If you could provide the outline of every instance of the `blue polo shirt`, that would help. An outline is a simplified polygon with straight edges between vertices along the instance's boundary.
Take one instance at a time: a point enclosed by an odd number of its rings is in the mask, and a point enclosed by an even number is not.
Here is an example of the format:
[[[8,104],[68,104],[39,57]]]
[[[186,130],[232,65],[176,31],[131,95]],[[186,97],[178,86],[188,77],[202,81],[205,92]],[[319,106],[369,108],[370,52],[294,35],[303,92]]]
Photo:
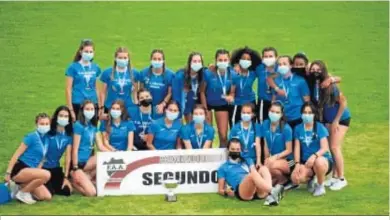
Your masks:
[[[80,142],[78,152],[78,163],[83,163],[87,162],[91,155],[94,146],[97,130],[97,128],[90,123],[88,121],[87,125],[82,124],[80,121],[76,121],[73,126],[74,130],[74,134],[80,135]]]
[[[237,191],[239,185],[245,177],[249,174],[250,170],[250,167],[254,165],[254,164],[252,160],[253,159],[247,158],[246,159],[235,162],[229,159],[223,164],[221,165],[217,171],[217,178],[220,179],[225,179],[226,183],[231,187],[233,191]]]
[[[258,126],[262,130],[257,133],[261,133],[261,137],[264,137],[266,141],[267,145],[269,151],[271,156],[282,152],[287,149],[286,148],[286,143],[288,142],[292,142],[293,140],[293,135],[291,127],[286,123],[284,125],[283,130],[281,130],[280,126],[277,126],[275,132],[271,132],[271,124],[270,120],[265,120],[262,125]],[[287,156],[287,160],[292,160],[293,158],[293,153],[291,153],[291,154]]]
[[[60,167],[60,161],[62,156],[66,149],[71,147],[72,143],[72,137],[65,134],[67,133],[64,132],[58,132],[53,136],[49,136],[49,146],[47,154],[45,164],[44,162],[43,167],[48,169]]]
[[[96,81],[97,77],[101,74],[101,70],[99,66],[93,62],[88,66],[83,66],[78,62],[72,62],[66,70],[65,75],[73,78],[72,93],[72,103],[77,104],[82,104],[86,100],[90,100],[94,102],[94,103],[98,103],[98,98],[96,92]]]
[[[336,103],[332,106],[325,103],[323,110],[323,114],[325,122],[328,123],[332,123],[336,117],[338,111],[340,107],[340,105],[338,101],[336,101]],[[344,110],[340,119],[340,121],[348,119],[352,116],[348,107],[347,106]],[[340,92],[339,88],[335,85],[333,83],[331,90],[332,88],[334,96],[338,99],[340,98]]]
[[[258,99],[271,101],[272,99],[272,94],[271,90],[270,90],[266,80],[267,78],[271,73],[266,70],[266,66],[263,64],[261,64],[257,66],[255,72],[256,72],[257,80],[257,93]],[[277,65],[275,65],[274,67],[274,71],[275,73],[277,69]]]
[[[234,104],[237,105],[241,105],[256,101],[256,96],[254,91],[253,90],[253,85],[256,79],[256,74],[254,71],[250,71],[249,70],[248,75],[244,76],[240,74],[233,78],[233,85],[235,85],[235,100]]]
[[[301,108],[304,103],[303,96],[311,96],[306,81],[301,77],[297,75],[292,74],[289,78],[284,78],[280,76],[275,79],[275,84],[281,89],[285,90],[286,94],[288,94],[288,97],[279,95],[274,91],[275,97],[276,95],[276,100],[281,101],[284,105],[284,109],[287,120],[290,121],[299,119],[301,116]]]
[[[191,79],[191,90],[187,91],[184,91],[185,77],[183,68],[182,70],[180,70],[176,73],[172,82],[172,99],[178,103],[182,114],[185,115],[191,114],[193,110],[195,105],[200,102],[199,91],[200,86],[200,82],[198,82],[198,79]],[[196,88],[196,93],[194,93],[194,88]]]
[[[27,147],[26,151],[19,157],[19,160],[26,164],[27,165],[32,168],[37,168],[42,160],[44,159],[47,154],[48,149],[49,145],[49,137],[47,134],[42,136],[36,131],[35,131],[28,134],[24,137],[23,142]]]
[[[137,107],[134,111],[130,113],[130,117],[135,127],[134,134],[134,143],[142,143],[142,141],[139,135],[142,133],[147,134],[153,119],[153,113],[151,114],[146,114],[141,112],[140,107]]]
[[[241,122],[235,124],[230,131],[229,136],[229,140],[233,138],[239,138],[242,144],[242,151],[241,155],[246,158],[247,157],[249,157],[255,161],[256,161],[256,150],[255,146],[256,132],[256,125],[252,123],[250,129],[247,129],[243,128]]]
[[[222,98],[223,92],[223,86],[221,85],[225,85],[226,91],[226,95],[228,95],[230,91],[232,85],[232,81],[234,77],[236,77],[237,74],[229,67],[227,72],[226,72],[220,79],[217,73],[212,72],[209,70],[205,70],[204,75],[204,80],[206,84],[206,96],[207,104],[211,106],[221,106],[226,105],[228,104],[225,99]],[[227,74],[226,76],[225,78],[225,74]]]
[[[203,124],[203,131],[200,136],[196,134],[195,124],[193,121],[188,124],[182,127],[181,130],[181,138],[185,141],[190,141],[191,143],[192,149],[201,149],[203,148],[206,141],[213,141],[215,132],[213,127],[206,123]]]
[[[135,128],[135,127],[132,121],[124,121],[122,119],[118,126],[115,123],[111,122],[111,130],[109,136],[109,141],[110,145],[114,147],[116,150],[123,151],[127,151],[128,147],[128,136],[130,132],[134,132]],[[106,132],[107,128],[107,121],[103,121],[100,125],[100,131],[102,132]]]
[[[151,125],[148,133],[154,135],[153,144],[157,151],[158,150],[171,150],[176,149],[176,142],[179,137],[182,124],[179,119],[174,120],[171,126],[171,127],[168,128],[165,123],[165,118],[160,118],[154,121],[153,121]]]

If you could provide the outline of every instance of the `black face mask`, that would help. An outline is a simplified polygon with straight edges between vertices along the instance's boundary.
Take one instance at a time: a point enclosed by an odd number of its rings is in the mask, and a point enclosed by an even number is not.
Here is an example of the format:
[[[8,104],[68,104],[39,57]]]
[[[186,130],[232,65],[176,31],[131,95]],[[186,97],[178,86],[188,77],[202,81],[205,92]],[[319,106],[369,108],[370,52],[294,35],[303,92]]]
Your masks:
[[[140,105],[144,106],[142,107],[147,107],[152,104],[152,99],[147,99],[140,101]]]
[[[230,157],[234,160],[238,159],[239,157],[240,159],[240,152],[230,152],[229,150],[229,157]]]
[[[311,73],[315,78],[317,80],[323,81],[324,78],[321,72],[311,72]]]
[[[291,70],[292,72],[298,74],[296,75],[305,76],[306,74],[306,68],[302,67],[304,68],[291,68]]]

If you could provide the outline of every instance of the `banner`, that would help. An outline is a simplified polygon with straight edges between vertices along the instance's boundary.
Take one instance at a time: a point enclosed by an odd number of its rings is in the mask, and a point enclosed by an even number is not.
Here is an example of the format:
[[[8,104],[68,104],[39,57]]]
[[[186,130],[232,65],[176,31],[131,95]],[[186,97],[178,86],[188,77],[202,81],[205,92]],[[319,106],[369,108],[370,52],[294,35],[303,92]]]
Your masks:
[[[226,160],[226,149],[198,149],[194,150],[173,150],[151,151],[103,152],[98,152],[97,157],[97,192],[98,196],[111,195],[137,195],[166,194],[167,192],[163,185],[163,181],[167,179],[173,178],[179,181],[179,186],[173,191],[176,193],[216,193],[218,189],[217,178],[217,170]]]

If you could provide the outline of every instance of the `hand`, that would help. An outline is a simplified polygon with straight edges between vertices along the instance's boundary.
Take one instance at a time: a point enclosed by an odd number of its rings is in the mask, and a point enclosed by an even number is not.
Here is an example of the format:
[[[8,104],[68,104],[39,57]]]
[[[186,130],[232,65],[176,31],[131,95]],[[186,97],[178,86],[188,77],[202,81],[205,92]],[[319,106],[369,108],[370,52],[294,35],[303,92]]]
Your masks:
[[[328,78],[324,80],[321,84],[321,88],[327,88],[332,84],[332,80],[331,77],[328,77]]]
[[[217,71],[216,70],[216,68],[215,64],[209,64],[208,69],[213,72]]]
[[[234,191],[231,191],[233,190],[229,187],[227,187],[226,192],[229,197],[233,197],[234,195]]]
[[[159,103],[156,107],[156,110],[158,114],[162,114],[164,110],[164,105],[162,102],[160,105]]]
[[[225,100],[230,104],[232,104],[234,101],[234,97],[230,95],[226,96],[225,95]]]
[[[71,116],[72,122],[75,122],[77,120],[74,110],[69,111],[71,112]]]
[[[258,169],[263,165],[259,162],[261,161],[256,162],[256,166],[255,164],[256,169]]]
[[[238,73],[241,73],[241,68],[239,64],[235,64],[234,67],[234,71]]]
[[[66,185],[70,190],[71,192],[72,190],[72,186],[68,179],[66,178],[65,177],[61,188],[62,190]]]
[[[71,176],[73,181],[76,183],[80,183],[80,177],[79,173],[83,171],[80,169],[75,170],[73,172],[73,169],[70,173]]]
[[[332,134],[333,133],[337,133],[339,129],[339,122],[335,120],[332,124],[331,127]]]
[[[99,120],[108,120],[108,114],[102,113],[103,114],[99,115]]]
[[[140,134],[139,136],[141,139],[142,140],[146,142],[146,135],[144,134]]]
[[[313,166],[316,159],[316,157],[317,156],[313,155],[312,156],[311,155],[307,161],[306,160],[305,166],[309,169],[311,169]]]
[[[5,182],[7,183],[11,180],[10,175],[11,174],[5,174],[4,179]]]
[[[285,91],[283,89],[279,89],[277,92],[277,93],[279,96],[283,96],[286,97],[287,96]]]

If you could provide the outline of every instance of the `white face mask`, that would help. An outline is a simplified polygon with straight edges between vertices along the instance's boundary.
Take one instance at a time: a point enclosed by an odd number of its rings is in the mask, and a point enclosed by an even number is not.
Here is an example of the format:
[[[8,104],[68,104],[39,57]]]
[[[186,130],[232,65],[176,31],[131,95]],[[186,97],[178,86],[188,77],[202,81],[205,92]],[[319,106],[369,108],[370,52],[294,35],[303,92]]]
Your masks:
[[[246,60],[240,59],[239,63],[240,65],[243,69],[247,69],[251,66],[252,62],[251,60]]]
[[[268,67],[271,66],[275,65],[276,61],[276,58],[274,57],[270,57],[272,58],[263,58],[262,62],[263,62],[264,65]]]
[[[228,68],[229,64],[229,62],[217,62],[217,66],[219,69],[226,70]]]
[[[196,72],[197,72],[203,67],[202,64],[203,63],[191,63],[191,69]]]

